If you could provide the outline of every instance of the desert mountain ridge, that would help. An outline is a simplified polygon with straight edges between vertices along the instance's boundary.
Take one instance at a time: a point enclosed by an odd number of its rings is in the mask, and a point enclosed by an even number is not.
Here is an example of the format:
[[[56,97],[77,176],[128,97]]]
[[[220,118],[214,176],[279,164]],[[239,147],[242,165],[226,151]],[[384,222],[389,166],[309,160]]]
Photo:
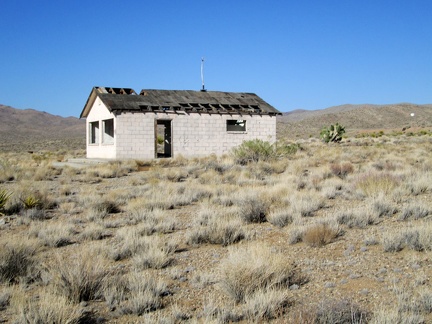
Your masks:
[[[299,109],[284,113],[277,117],[278,138],[296,139],[300,138],[317,137],[323,126],[338,122],[346,127],[347,134],[371,130],[397,130],[408,127],[425,128],[432,128],[432,104],[419,105],[408,103],[401,103],[397,104],[381,105],[365,104],[355,105],[347,104],[319,110],[307,110]],[[85,148],[85,120],[74,117],[63,117],[32,109],[18,109],[0,104],[0,131],[1,145],[12,145],[16,143],[37,143],[42,141],[74,140]]]
[[[432,104],[426,104],[420,105],[409,103],[400,103],[398,104],[379,105],[369,104],[364,104],[354,105],[348,104],[326,108],[321,110],[305,110],[299,109],[288,112],[278,117],[278,134],[279,138],[283,137],[292,138],[306,138],[312,136],[316,138],[323,127],[337,122],[345,126],[348,134],[354,134],[362,132],[375,131],[383,131],[400,130],[410,128],[432,128]]]
[[[32,109],[18,109],[8,106],[0,105],[0,136],[3,141],[10,141],[15,142],[33,140],[44,140],[85,137],[85,121],[74,117],[63,117]]]

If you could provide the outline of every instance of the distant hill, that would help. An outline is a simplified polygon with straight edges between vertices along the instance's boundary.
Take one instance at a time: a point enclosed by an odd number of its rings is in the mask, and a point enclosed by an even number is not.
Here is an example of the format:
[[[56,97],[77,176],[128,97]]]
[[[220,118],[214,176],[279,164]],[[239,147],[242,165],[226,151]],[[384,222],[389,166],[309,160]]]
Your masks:
[[[60,116],[52,115],[48,113],[29,109],[22,110],[13,108],[8,106],[0,105],[0,148],[19,146],[26,143],[30,147],[38,143],[42,142],[46,143],[52,141],[62,141],[66,140],[71,141],[82,142],[84,149],[85,139],[85,121],[74,117],[69,117],[65,118]]]
[[[366,131],[388,131],[397,130],[401,131],[404,128],[432,128],[432,104],[420,105],[405,103],[400,104],[380,105],[365,104],[359,105],[342,105],[320,110],[295,110],[284,114],[278,118],[278,137],[291,139],[312,137],[318,137],[321,129],[324,127],[337,122],[345,126],[348,135],[352,135]],[[410,116],[413,112],[414,116]]]
[[[325,126],[338,122],[346,127],[348,136],[365,131],[381,131],[401,130],[405,128],[432,128],[432,104],[420,105],[405,103],[389,105],[374,105],[370,104],[356,105],[342,105],[320,110],[294,110],[277,117],[277,125],[278,139],[286,138],[294,140],[299,138],[318,137],[321,129]],[[85,121],[74,117],[62,117],[31,109],[16,109],[8,106],[0,105],[0,151],[43,150],[41,149],[53,150],[74,148],[79,149],[85,149]],[[414,112],[414,117],[410,116]]]

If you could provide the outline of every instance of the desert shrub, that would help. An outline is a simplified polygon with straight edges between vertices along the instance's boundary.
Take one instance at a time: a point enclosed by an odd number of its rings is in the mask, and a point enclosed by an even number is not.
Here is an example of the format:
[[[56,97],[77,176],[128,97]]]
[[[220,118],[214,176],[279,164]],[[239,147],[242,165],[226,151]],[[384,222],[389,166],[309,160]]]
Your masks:
[[[187,244],[203,244],[207,243],[214,244],[219,244],[225,246],[236,243],[246,238],[246,235],[239,220],[235,219],[231,220],[222,217],[214,219],[205,226],[197,228],[190,232],[187,239]]]
[[[251,322],[257,322],[266,321],[277,318],[285,313],[287,309],[290,305],[290,301],[285,291],[282,291],[274,289],[259,289],[251,295],[245,298],[245,304],[243,308],[244,309],[245,317]]]
[[[11,295],[10,289],[2,289],[2,291],[0,291],[0,311],[2,311],[8,307],[10,303]]]
[[[34,208],[32,209],[28,209],[21,212],[21,215],[25,218],[29,219],[30,220],[36,220],[40,221],[45,220],[50,218],[50,217],[45,210]]]
[[[100,240],[105,238],[111,235],[110,233],[106,231],[104,227],[100,224],[92,223],[90,223],[80,232],[78,236],[80,241],[85,241]]]
[[[38,298],[28,296],[25,292],[21,292],[12,298],[12,306],[17,314],[15,319],[16,323],[61,323],[76,324],[86,322],[85,319],[89,320],[89,314],[84,314],[79,305],[74,304],[65,297],[57,295],[44,291],[39,294]]]
[[[116,274],[115,275],[108,277],[104,284],[102,291],[103,297],[108,307],[112,310],[118,307],[121,303],[127,299],[127,295],[129,291],[128,282],[126,277],[122,275]]]
[[[131,172],[136,170],[138,165],[133,161],[127,161],[123,162],[117,161],[113,161],[113,162],[101,164],[96,166],[90,167],[86,170],[86,175],[91,178],[91,177],[108,178],[117,178],[125,176]]]
[[[346,178],[347,175],[354,172],[354,168],[351,162],[345,162],[343,163],[331,163],[330,165],[330,169],[333,175],[334,175],[342,179]]]
[[[419,291],[418,297],[415,300],[414,304],[413,308],[414,307],[413,311],[422,313],[427,314],[431,314],[432,312],[432,292],[430,289],[424,288]]]
[[[382,194],[388,195],[397,187],[399,183],[399,179],[392,175],[388,173],[367,173],[358,178],[355,185],[361,192],[367,196],[371,196],[373,197]]]
[[[172,263],[173,259],[172,255],[175,251],[178,245],[172,242],[168,242],[158,237],[142,237],[140,241],[140,246],[134,254],[132,261],[136,269],[141,270],[150,268],[157,269],[161,269],[166,267]]]
[[[36,262],[34,258],[35,248],[29,243],[17,241],[13,242],[8,242],[4,241],[0,243],[0,282],[9,283],[15,283],[22,277],[34,277],[36,269],[35,268]]]
[[[157,209],[149,210],[144,207],[135,207],[137,208],[132,208],[128,214],[128,224],[132,225],[139,224],[137,228],[142,235],[151,235],[155,233],[159,233],[163,234],[172,232],[179,226],[175,218],[169,216],[165,210]]]
[[[127,301],[120,306],[122,314],[135,314],[139,316],[149,312],[154,311],[163,307],[163,302],[162,297],[168,294],[167,286],[164,282],[147,273],[132,272],[127,276],[128,288]]]
[[[70,256],[58,256],[48,270],[52,277],[52,285],[57,293],[76,303],[83,301],[95,300],[102,296],[102,290],[105,281],[110,274],[110,272],[106,265],[99,257],[92,253],[88,252],[81,253]]]
[[[232,155],[236,163],[241,164],[246,164],[250,162],[267,161],[276,159],[281,157],[285,157],[290,155],[295,154],[300,147],[298,144],[284,144],[272,143],[258,139],[244,141],[241,145],[240,145],[232,150]]]
[[[161,237],[144,236],[143,237],[138,228],[133,231],[129,229],[122,229],[117,232],[117,240],[119,243],[114,246],[111,252],[111,257],[116,261],[128,258],[133,256],[133,263],[137,269],[157,268],[158,269],[168,266],[172,262],[173,258],[172,256],[177,247],[177,243],[168,241]]]
[[[305,229],[303,226],[299,226],[301,227],[295,227],[290,229],[289,233],[288,242],[290,244],[294,244],[298,243],[302,241],[303,234]]]
[[[382,240],[383,248],[385,252],[398,252],[402,250],[404,246],[404,236],[397,232],[389,232],[385,234]]]
[[[399,232],[386,233],[383,238],[383,247],[385,252],[396,252],[400,251],[405,248],[405,247],[415,251],[432,251],[432,234],[431,227],[432,227],[429,223],[428,225],[411,228],[411,229]]]
[[[425,323],[424,319],[421,315],[408,312],[404,312],[398,309],[398,307],[394,307],[390,308],[381,306],[375,311],[371,317],[370,324],[391,324],[395,323],[408,324],[416,324]]]
[[[315,319],[314,323],[319,324],[327,324],[342,323],[359,324],[368,322],[369,315],[366,311],[361,309],[358,305],[349,300],[344,299],[340,300],[326,300],[320,303],[315,313]]]
[[[427,217],[429,215],[430,211],[428,207],[426,205],[422,204],[411,204],[402,209],[401,213],[399,216],[399,220],[402,220],[415,219],[415,220]]]
[[[342,235],[341,229],[337,226],[331,225],[327,223],[318,223],[320,224],[313,225],[305,229],[302,236],[302,241],[311,246],[316,247],[321,247],[330,243],[334,241],[338,236]]]
[[[202,314],[205,323],[233,323],[240,322],[245,318],[241,312],[237,311],[228,305],[219,306],[214,302],[210,300],[203,308]]]
[[[256,140],[251,140],[245,141],[239,146],[233,149],[232,152],[234,158],[237,163],[242,164],[246,164],[249,162],[253,162],[262,161],[268,160],[274,157],[274,146],[269,142],[258,139],[254,139]]]
[[[325,202],[323,198],[319,195],[315,193],[299,193],[290,197],[290,204],[289,209],[291,213],[299,215],[303,217],[309,217],[313,216],[315,212],[319,210],[325,206]]]
[[[250,194],[252,195],[246,195],[239,197],[235,204],[238,208],[238,215],[244,222],[249,223],[260,223],[266,221],[266,215],[268,211],[268,205],[266,201],[262,197],[258,195]]]
[[[0,162],[0,183],[2,183],[15,180],[16,179],[19,172],[20,171],[9,162],[9,161],[1,159]]]
[[[371,206],[374,213],[376,213],[377,217],[381,217],[385,216],[389,217],[397,213],[399,209],[386,199],[386,198],[378,196],[378,199],[372,201]]]
[[[242,302],[260,289],[271,289],[286,288],[293,284],[303,284],[304,278],[300,276],[298,269],[281,253],[272,252],[268,247],[261,245],[253,245],[248,247],[231,250],[227,259],[221,262],[219,269],[219,285],[224,293],[225,293],[236,302]]]
[[[272,224],[279,227],[284,227],[289,224],[293,223],[293,216],[290,212],[290,211],[285,208],[280,208],[272,211],[271,211],[267,217],[267,220]]]
[[[70,224],[54,223],[45,224],[41,223],[32,223],[29,232],[29,236],[37,238],[41,241],[44,246],[53,247],[60,247],[68,245],[73,242],[73,237],[76,233],[74,226]]]
[[[350,228],[364,228],[370,225],[377,225],[380,221],[378,213],[373,210],[370,205],[365,208],[359,208],[351,210],[342,211],[336,214],[336,220],[338,224],[342,224],[346,225]]]

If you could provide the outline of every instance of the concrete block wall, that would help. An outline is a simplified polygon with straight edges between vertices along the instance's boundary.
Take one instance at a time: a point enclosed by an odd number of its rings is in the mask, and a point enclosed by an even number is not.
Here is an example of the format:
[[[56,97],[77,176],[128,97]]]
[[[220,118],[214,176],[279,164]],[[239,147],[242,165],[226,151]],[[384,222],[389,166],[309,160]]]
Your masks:
[[[155,119],[171,120],[172,144],[173,157],[180,155],[187,157],[193,157],[206,156],[212,154],[221,155],[229,152],[232,148],[241,144],[244,140],[259,139],[275,142],[276,138],[276,117],[254,115],[250,116],[232,115],[189,114],[151,113],[125,113],[117,116],[116,127],[117,158],[153,159],[155,155]],[[226,127],[227,119],[241,119],[246,121],[246,132],[227,132]]]
[[[97,98],[87,118],[87,158],[127,159],[155,159],[155,123],[156,119],[171,120],[172,146],[173,157],[180,155],[187,157],[198,157],[212,154],[221,155],[227,153],[234,147],[239,145],[245,140],[260,139],[271,142],[276,142],[276,117],[265,115],[237,115],[201,114],[195,113],[187,114],[183,112],[176,113],[124,113],[114,116],[104,105],[101,101]],[[114,117],[114,142],[110,144],[89,144],[89,123],[93,121],[100,121]],[[227,120],[241,120],[246,120],[246,132],[227,132]],[[99,130],[102,137],[102,122]]]
[[[212,154],[221,155],[228,152],[234,147],[239,145],[245,140],[250,140],[256,138],[272,142],[276,141],[276,117],[252,115],[247,116],[235,115],[221,115],[195,114],[186,115],[178,115],[174,118],[172,123],[173,127],[172,132],[173,148],[174,154],[180,154],[186,157],[199,156],[204,156]],[[246,120],[246,132],[227,132],[227,120],[240,120],[238,119]]]
[[[155,156],[155,123],[154,114],[148,115],[141,113],[123,113],[117,116],[117,127],[115,136],[117,137],[117,159],[124,159],[131,158],[138,159],[153,159]]]

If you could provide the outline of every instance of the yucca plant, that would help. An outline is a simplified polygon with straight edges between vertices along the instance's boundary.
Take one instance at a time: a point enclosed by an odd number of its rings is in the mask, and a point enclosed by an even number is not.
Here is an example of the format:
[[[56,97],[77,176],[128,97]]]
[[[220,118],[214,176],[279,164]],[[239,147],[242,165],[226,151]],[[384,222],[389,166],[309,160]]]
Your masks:
[[[340,142],[342,139],[342,137],[345,132],[345,127],[336,123],[335,125],[331,124],[328,128],[326,127],[323,128],[320,134],[321,139],[325,142],[327,143],[332,142]]]
[[[27,209],[40,208],[42,205],[42,203],[40,199],[32,195],[30,195],[21,200],[21,202],[24,204],[24,208]]]
[[[8,200],[12,194],[4,189],[2,190],[0,190],[0,215],[2,215],[2,211],[3,211],[6,204]]]

